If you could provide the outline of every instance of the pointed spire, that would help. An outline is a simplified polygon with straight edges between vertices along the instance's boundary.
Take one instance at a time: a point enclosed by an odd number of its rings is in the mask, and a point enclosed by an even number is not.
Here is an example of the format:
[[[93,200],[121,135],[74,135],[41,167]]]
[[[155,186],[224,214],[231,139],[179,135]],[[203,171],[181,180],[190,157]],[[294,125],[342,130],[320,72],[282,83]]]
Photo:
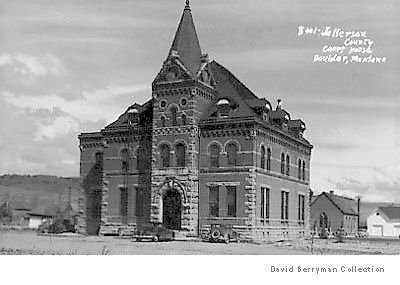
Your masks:
[[[186,0],[186,4],[179,24],[170,50],[168,55],[171,55],[172,51],[176,51],[179,56],[180,60],[183,64],[189,71],[193,77],[195,76],[200,67],[201,63],[201,58],[202,54],[194,23],[193,20],[189,0]]]

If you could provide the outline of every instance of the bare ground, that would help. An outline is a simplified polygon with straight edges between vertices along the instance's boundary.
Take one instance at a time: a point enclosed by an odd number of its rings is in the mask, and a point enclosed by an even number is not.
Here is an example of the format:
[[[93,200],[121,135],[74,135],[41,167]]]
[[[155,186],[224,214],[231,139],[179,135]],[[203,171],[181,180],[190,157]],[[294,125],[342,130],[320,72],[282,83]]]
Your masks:
[[[315,239],[311,247],[311,241],[307,240],[294,241],[274,242],[263,244],[236,243],[224,244],[219,244],[203,242],[186,242],[182,241],[166,242],[133,242],[128,239],[122,239],[111,237],[92,237],[76,235],[54,235],[42,236],[30,231],[0,231],[0,254],[4,254],[9,255],[13,254],[58,255],[98,255],[102,254],[117,255],[209,255],[272,255],[337,254],[400,254],[400,240],[347,240],[343,243],[335,243],[334,240],[323,240]]]

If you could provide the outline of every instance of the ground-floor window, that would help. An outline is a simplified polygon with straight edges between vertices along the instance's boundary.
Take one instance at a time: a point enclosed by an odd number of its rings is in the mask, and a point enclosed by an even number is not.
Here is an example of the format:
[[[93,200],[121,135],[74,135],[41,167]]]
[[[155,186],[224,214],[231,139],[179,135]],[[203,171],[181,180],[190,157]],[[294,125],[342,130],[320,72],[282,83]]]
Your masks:
[[[144,198],[143,200],[144,196],[143,189],[139,188],[137,188],[136,191],[136,203],[135,208],[136,210],[135,215],[138,217],[142,217],[144,214],[143,208]]]
[[[209,190],[209,206],[210,216],[215,217],[219,217],[219,187],[217,186],[211,186]]]
[[[289,218],[289,192],[285,191],[281,191],[281,219],[282,223],[287,223]]]
[[[262,221],[264,221],[269,219],[270,205],[269,206],[270,200],[270,189],[266,188],[267,187],[262,187],[261,190],[261,213],[260,217]]]
[[[228,216],[231,217],[236,217],[236,186],[227,186],[227,200]]]
[[[128,190],[126,187],[122,187],[121,189],[120,187],[120,214],[122,218],[124,223],[126,223],[126,221],[128,214]]]
[[[299,194],[298,197],[298,216],[299,224],[304,224],[305,220],[305,196],[303,194]]]

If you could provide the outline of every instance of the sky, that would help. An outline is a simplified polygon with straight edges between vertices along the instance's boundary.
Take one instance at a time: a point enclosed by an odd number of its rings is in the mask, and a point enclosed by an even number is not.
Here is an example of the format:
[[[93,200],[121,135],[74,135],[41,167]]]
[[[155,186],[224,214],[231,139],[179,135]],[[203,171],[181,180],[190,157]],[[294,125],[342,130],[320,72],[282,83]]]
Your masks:
[[[396,0],[324,0],[217,0],[191,0],[193,16],[203,52],[225,66],[259,97],[266,97],[275,107],[277,99],[282,99],[283,107],[295,118],[300,118],[308,125],[304,136],[314,145],[311,164],[311,187],[316,193],[331,190],[350,197],[361,195],[365,200],[400,202],[400,56],[398,49],[400,42],[400,3]],[[79,133],[97,131],[116,119],[134,102],[143,103],[151,97],[151,84],[166,57],[184,6],[184,0],[73,0],[69,1],[57,0],[0,0],[0,174],[49,174],[63,176],[79,176]],[[376,64],[354,63],[350,64],[313,62],[314,54],[322,54],[323,45],[343,45],[343,40],[313,35],[298,35],[298,26],[341,28],[347,31],[367,31],[367,37],[373,40],[373,55],[387,58],[386,63]]]

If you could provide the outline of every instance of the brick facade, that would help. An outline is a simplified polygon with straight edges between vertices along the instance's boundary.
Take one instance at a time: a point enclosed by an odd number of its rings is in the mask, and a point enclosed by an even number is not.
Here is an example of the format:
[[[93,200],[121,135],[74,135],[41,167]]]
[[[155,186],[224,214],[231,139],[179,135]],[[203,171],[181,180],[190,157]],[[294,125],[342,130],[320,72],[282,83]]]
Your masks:
[[[143,105],[133,104],[113,123],[96,133],[84,133],[80,135],[82,193],[80,201],[80,231],[91,234],[108,234],[127,227],[135,228],[140,223],[163,223],[187,236],[198,236],[208,231],[212,223],[230,224],[250,240],[265,240],[278,237],[300,237],[307,233],[309,214],[309,188],[311,145],[303,136],[305,125],[301,120],[292,120],[289,113],[282,108],[280,102],[274,110],[268,100],[258,98],[232,74],[217,62],[211,61],[201,52],[193,22],[190,7],[186,5],[168,56],[152,85],[152,99]],[[103,157],[101,168],[95,158]],[[96,211],[102,215],[100,219],[94,219]],[[282,221],[282,208],[288,213]],[[268,190],[268,199],[260,192]],[[123,157],[127,148],[128,158]],[[280,158],[284,155],[283,166]],[[174,198],[179,204],[173,204]]]

